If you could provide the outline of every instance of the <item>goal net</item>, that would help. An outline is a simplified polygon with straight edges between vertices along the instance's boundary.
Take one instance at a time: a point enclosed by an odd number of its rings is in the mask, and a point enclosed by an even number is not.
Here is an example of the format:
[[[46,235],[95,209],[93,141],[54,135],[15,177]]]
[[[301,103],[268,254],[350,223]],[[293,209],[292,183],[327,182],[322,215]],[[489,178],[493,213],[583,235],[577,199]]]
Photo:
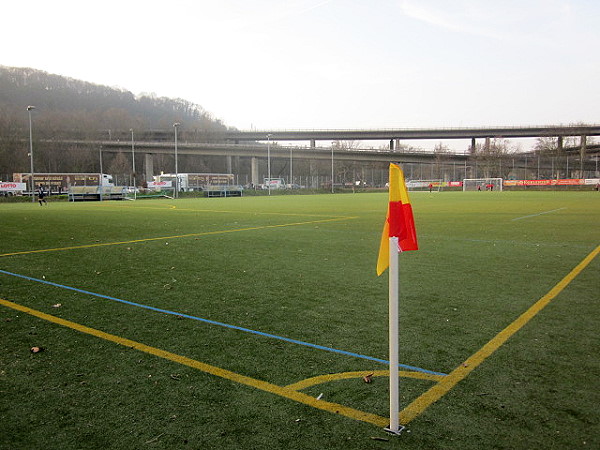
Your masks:
[[[463,179],[463,191],[485,191],[483,190],[494,191],[492,190],[502,191],[503,183],[503,178],[478,178],[474,179]]]
[[[440,191],[444,184],[443,180],[438,179],[434,180],[410,180],[406,182],[407,189],[410,191]]]

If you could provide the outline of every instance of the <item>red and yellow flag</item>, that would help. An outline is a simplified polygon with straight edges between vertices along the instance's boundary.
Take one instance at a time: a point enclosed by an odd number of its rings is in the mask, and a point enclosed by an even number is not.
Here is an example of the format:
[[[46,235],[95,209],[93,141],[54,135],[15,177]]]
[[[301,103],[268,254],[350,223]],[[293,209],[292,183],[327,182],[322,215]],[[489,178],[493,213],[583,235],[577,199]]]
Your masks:
[[[389,237],[398,237],[399,251],[405,251],[418,250],[418,246],[412,208],[406,187],[403,173],[400,167],[395,164],[390,164],[389,171],[389,201],[387,213],[380,244],[379,254],[377,262],[377,276],[381,275],[389,266]]]

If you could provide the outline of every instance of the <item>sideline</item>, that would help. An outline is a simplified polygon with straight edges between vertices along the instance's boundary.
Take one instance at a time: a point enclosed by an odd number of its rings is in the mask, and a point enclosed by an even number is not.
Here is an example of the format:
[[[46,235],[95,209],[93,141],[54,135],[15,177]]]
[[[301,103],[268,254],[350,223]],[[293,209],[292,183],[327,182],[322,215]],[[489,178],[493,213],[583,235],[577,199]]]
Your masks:
[[[471,356],[438,383],[416,399],[400,413],[400,422],[405,425],[424,412],[424,410],[441,398],[481,364],[508,340],[512,336],[522,328],[568,286],[572,280],[584,270],[600,252],[600,244],[590,253],[568,274],[545,295],[535,303],[526,311],[486,344],[481,349]]]
[[[336,403],[320,400],[292,389],[249,377],[180,355],[111,334],[29,308],[0,298],[0,304],[9,308],[26,313],[44,320],[130,348],[169,360],[204,372],[222,378],[286,398],[318,409],[382,427],[388,426],[389,419],[370,413],[365,412]]]

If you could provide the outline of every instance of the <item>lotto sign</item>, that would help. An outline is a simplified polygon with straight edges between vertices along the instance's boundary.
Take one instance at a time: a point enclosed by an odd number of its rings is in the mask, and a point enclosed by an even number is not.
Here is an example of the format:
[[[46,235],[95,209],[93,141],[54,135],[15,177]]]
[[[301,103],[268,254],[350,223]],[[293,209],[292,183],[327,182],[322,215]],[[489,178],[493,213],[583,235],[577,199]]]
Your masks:
[[[172,181],[157,181],[153,182],[147,182],[148,188],[154,189],[171,188],[172,188]]]
[[[0,184],[0,191],[25,191],[26,189],[26,183],[14,182],[3,182],[1,183]]]

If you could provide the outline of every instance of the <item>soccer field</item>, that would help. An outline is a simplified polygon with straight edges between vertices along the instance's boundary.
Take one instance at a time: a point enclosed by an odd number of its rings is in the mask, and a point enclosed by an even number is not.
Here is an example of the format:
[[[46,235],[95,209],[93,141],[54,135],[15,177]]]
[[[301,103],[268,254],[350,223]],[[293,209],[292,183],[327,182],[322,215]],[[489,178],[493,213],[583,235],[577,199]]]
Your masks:
[[[388,395],[387,273],[377,278],[375,267],[387,200],[387,193],[74,203],[0,203],[0,448],[221,448],[359,449],[370,448],[600,448],[600,341],[597,337],[600,257],[600,194],[587,192],[411,192],[420,251],[400,254],[400,302],[401,422],[408,426],[400,436],[387,435]],[[362,380],[372,372],[371,384]]]

